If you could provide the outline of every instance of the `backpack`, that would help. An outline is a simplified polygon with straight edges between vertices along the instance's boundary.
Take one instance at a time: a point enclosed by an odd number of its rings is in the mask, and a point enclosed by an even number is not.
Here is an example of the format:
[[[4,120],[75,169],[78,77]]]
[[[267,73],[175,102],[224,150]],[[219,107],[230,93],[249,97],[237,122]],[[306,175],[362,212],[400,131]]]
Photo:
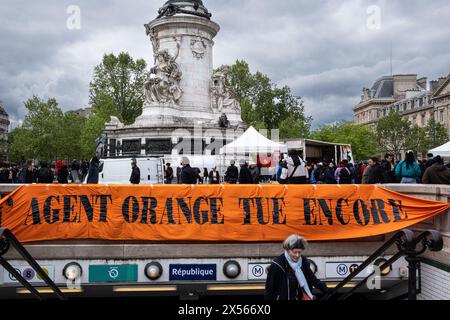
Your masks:
[[[348,168],[345,167],[341,169],[339,173],[339,180],[341,184],[346,183],[350,183],[351,181],[351,174]]]
[[[316,176],[316,180],[319,181],[323,181],[321,182],[325,181],[326,175],[326,169],[322,167],[318,169],[318,172]]]
[[[26,181],[27,167],[22,167],[19,172],[18,175],[18,179],[19,183],[20,183],[24,184]]]
[[[333,168],[329,167],[325,169],[325,180],[327,180],[327,183],[330,182],[336,183],[335,176],[334,177],[335,170]]]
[[[53,182],[53,175],[52,171],[48,168],[41,168],[38,175],[40,184],[41,183],[49,183]]]

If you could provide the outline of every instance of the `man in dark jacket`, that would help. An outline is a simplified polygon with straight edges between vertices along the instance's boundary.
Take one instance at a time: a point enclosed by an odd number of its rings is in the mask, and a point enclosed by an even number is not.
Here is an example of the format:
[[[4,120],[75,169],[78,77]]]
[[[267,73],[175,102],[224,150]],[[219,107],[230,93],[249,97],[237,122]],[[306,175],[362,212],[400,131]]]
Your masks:
[[[302,291],[306,290],[301,288],[298,278],[295,271],[288,260],[288,258],[293,260],[291,256],[296,256],[294,263],[298,263],[306,281],[308,289],[312,292],[314,287],[325,293],[329,293],[330,289],[314,275],[311,269],[309,260],[304,256],[302,256],[302,252],[306,249],[307,242],[299,236],[293,235],[284,241],[283,246],[285,250],[284,254],[274,259],[270,267],[269,267],[265,290],[265,300],[302,300]]]
[[[395,169],[393,164],[394,156],[387,154],[384,159],[381,163],[381,165],[386,173],[385,177],[386,177],[387,180],[384,182],[389,183],[394,183],[395,181]]]
[[[181,183],[184,184],[197,184],[198,177],[198,173],[197,170],[191,167],[189,159],[187,157],[183,157],[181,163],[183,167],[181,171]]]
[[[235,165],[235,161],[231,161],[230,166],[228,167],[224,177],[224,181],[231,184],[236,184],[238,180],[239,175],[239,171],[237,167]]]
[[[137,167],[137,163],[136,159],[132,159],[132,171],[130,179],[130,183],[133,184],[140,184],[141,178],[140,174],[140,170],[138,166]]]
[[[9,183],[10,169],[9,171],[8,165],[5,161],[2,165],[2,167],[0,169],[0,183],[7,184],[5,183]]]
[[[42,184],[49,184],[53,183],[54,179],[54,174],[50,168],[48,168],[48,164],[46,161],[42,161],[40,170],[39,170],[37,179],[37,183]]]
[[[368,164],[369,164],[365,171],[363,180],[363,184],[378,184],[387,183],[386,172],[384,169],[381,165],[378,158],[376,157],[372,157],[374,158],[369,159]]]
[[[165,173],[165,184],[172,184],[172,181],[174,177],[174,173],[173,168],[172,168],[170,163],[168,163],[166,164]]]
[[[426,170],[423,177],[422,182],[425,184],[436,184],[449,185],[450,183],[450,169],[444,165],[444,163],[441,157],[439,156],[438,156],[433,159],[433,163],[432,166],[427,169]]]
[[[62,163],[62,165],[58,170],[58,171],[57,177],[58,183],[63,184],[68,184],[68,179],[69,175],[68,166],[64,163]]]
[[[239,182],[239,184],[253,184],[253,180],[252,175],[245,160],[241,160],[240,163]]]
[[[428,153],[430,154],[427,154],[427,160],[425,164],[426,168],[427,169],[433,165],[434,163],[434,157],[432,153]]]
[[[30,184],[34,182],[34,174],[35,172],[32,160],[28,160],[25,166],[22,167],[19,173],[19,183],[26,184]]]
[[[89,170],[87,180],[87,184],[98,184],[99,178],[100,162],[97,156],[94,156],[91,161],[89,166]]]

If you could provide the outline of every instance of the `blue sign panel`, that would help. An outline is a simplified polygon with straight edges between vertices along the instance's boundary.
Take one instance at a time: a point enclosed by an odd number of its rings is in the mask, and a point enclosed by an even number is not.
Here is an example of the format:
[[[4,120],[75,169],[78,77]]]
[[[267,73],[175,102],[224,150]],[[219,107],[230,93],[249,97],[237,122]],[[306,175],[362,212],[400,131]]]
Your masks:
[[[216,265],[210,264],[194,265],[176,264],[178,265],[170,265],[169,270],[169,280],[172,281],[215,281],[217,278],[217,269]]]

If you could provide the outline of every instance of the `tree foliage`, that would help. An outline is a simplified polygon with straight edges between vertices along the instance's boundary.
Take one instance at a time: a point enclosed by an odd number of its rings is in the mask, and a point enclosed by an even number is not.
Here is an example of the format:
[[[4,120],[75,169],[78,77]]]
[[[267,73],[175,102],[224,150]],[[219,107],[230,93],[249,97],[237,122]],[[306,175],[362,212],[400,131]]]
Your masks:
[[[55,99],[49,99],[46,101],[36,96],[34,96],[24,103],[28,113],[22,125],[14,130],[11,135],[12,139],[10,152],[12,159],[19,161],[27,159],[41,159],[45,160],[68,159],[78,158],[80,151],[80,142],[79,138],[83,128],[85,119],[73,113],[63,113]]]
[[[376,137],[378,145],[379,151],[382,153],[386,153],[393,154],[399,160],[402,151],[406,150],[407,137],[411,134],[411,129],[412,127],[410,122],[402,118],[400,114],[396,112],[391,112],[391,113],[378,121],[376,129]]]
[[[91,158],[94,155],[96,147],[96,139],[100,137],[105,128],[105,124],[111,120],[111,116],[116,116],[119,120],[123,121],[122,117],[117,105],[109,95],[104,92],[100,92],[95,98],[92,105],[93,111],[92,115],[88,118],[84,127],[80,138],[81,144],[81,150],[80,154],[82,158],[87,159]]]
[[[324,126],[315,131],[311,135],[313,139],[335,143],[350,144],[352,147],[352,152],[355,159],[364,160],[369,158],[377,153],[377,149],[375,139],[375,133],[372,129],[368,127],[347,122],[343,122],[337,124]]]
[[[141,59],[134,60],[128,53],[121,52],[117,57],[113,54],[105,54],[101,64],[95,67],[93,80],[90,84],[90,101],[91,105],[95,105],[99,95],[108,95],[116,105],[121,117],[125,124],[132,124],[135,120],[142,112],[144,100],[144,85],[147,75],[146,68],[147,66],[145,60]]]
[[[405,149],[413,150],[416,154],[421,155],[426,155],[428,151],[434,148],[444,144],[448,141],[448,133],[446,128],[440,123],[434,123],[433,120],[430,120],[427,127],[421,128],[415,125],[410,128],[410,134],[407,136],[405,144]]]
[[[240,102],[242,111],[242,118],[245,123],[259,129],[268,129],[266,130],[280,129],[280,138],[301,138],[308,137],[312,118],[305,116],[304,111],[303,101],[292,94],[291,89],[287,86],[279,88],[271,81],[269,77],[259,72],[252,74],[247,63],[242,60],[237,60],[235,64],[231,66],[231,72],[229,84],[233,89],[236,99]]]

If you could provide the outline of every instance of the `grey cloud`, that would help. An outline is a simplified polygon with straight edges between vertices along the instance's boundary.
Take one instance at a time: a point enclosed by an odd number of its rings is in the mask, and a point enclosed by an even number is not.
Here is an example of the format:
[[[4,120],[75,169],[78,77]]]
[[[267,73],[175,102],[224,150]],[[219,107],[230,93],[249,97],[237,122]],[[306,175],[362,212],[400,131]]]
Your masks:
[[[295,94],[304,97],[307,112],[315,118],[314,126],[339,120],[352,120],[352,106],[359,101],[362,87],[369,86],[379,77],[390,73],[389,54],[392,40],[394,73],[415,73],[432,79],[450,74],[450,22],[450,2],[443,0],[428,2],[422,1],[352,0],[343,2],[330,0],[309,1],[287,0],[280,1],[262,0],[203,0],[213,15],[213,19],[222,26],[216,40],[214,59],[215,66],[232,63],[237,59],[245,59],[254,71],[259,70],[281,85],[290,85]],[[136,58],[144,58],[151,64],[151,46],[145,35],[143,25],[156,17],[157,10],[165,0],[102,1],[98,0],[22,1],[7,0],[0,3],[0,45],[4,50],[0,51],[0,98],[16,123],[25,117],[23,102],[33,94],[57,98],[64,110],[87,106],[89,84],[94,66],[100,62],[104,53],[126,51]],[[71,31],[66,28],[67,10],[68,5],[78,5],[81,10],[81,30]],[[368,16],[366,10],[370,5],[377,5],[381,10],[381,30],[369,30],[366,25]]]

